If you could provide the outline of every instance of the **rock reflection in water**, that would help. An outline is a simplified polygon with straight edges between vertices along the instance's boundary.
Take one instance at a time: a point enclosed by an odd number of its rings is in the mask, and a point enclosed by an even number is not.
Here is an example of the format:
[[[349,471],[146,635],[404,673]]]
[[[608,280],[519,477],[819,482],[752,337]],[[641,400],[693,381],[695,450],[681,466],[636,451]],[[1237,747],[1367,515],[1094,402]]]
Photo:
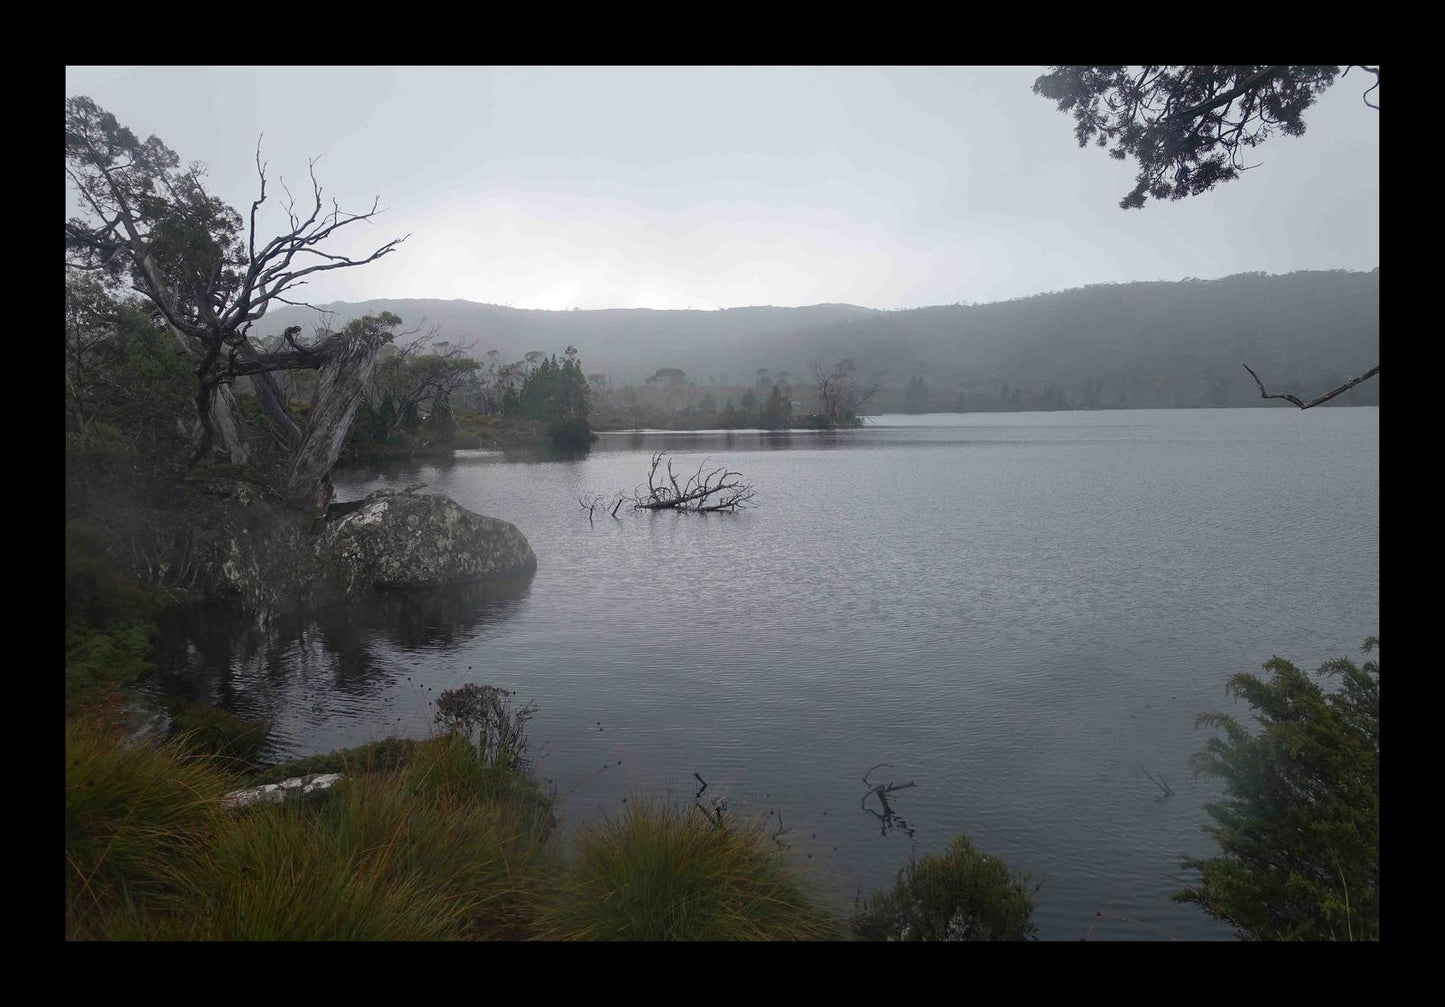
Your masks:
[[[165,643],[147,691],[154,702],[169,707],[191,703],[211,705],[241,716],[267,719],[275,724],[268,751],[274,755],[297,755],[350,743],[346,723],[379,708],[376,699],[408,685],[407,674],[417,651],[447,652],[508,617],[524,604],[533,579],[529,576],[502,581],[414,591],[377,591],[349,605],[283,617],[261,627],[219,606],[196,610],[176,618],[163,635]],[[418,692],[410,701],[417,710],[406,727],[423,734],[431,719],[424,712],[425,698]],[[361,742],[378,733],[398,733],[380,724],[352,724]]]

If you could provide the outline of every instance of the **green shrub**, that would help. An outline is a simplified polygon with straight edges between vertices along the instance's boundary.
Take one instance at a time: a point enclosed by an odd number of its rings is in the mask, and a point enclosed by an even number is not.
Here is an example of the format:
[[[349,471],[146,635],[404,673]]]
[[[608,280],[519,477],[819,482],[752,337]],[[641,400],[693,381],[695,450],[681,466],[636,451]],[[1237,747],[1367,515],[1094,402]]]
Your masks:
[[[597,440],[597,435],[593,433],[585,417],[570,418],[551,421],[547,427],[548,442],[557,449],[575,451],[584,451],[589,449],[591,444]]]
[[[114,558],[109,554],[102,531],[82,520],[67,522],[65,548],[67,617],[80,619],[100,629],[121,622],[151,622],[159,618],[166,606],[166,599],[161,593],[142,586],[118,571]]]
[[[152,669],[153,644],[159,632],[155,623],[168,604],[163,594],[135,583],[117,571],[99,530],[82,520],[66,523],[66,705],[72,706],[107,688],[132,684]]]
[[[539,936],[554,939],[663,940],[747,940],[826,939],[840,936],[840,929],[827,909],[807,890],[801,877],[758,824],[740,824],[725,817],[719,827],[699,813],[652,802],[633,800],[621,816],[582,830],[574,852],[537,922]]]
[[[511,691],[469,683],[457,688],[443,691],[436,701],[435,723],[443,732],[460,736],[475,745],[477,756],[483,765],[519,772],[528,770],[526,724],[536,712],[536,706],[526,705],[514,710],[510,704]]]
[[[1027,875],[1015,875],[1001,859],[978,851],[966,835],[959,834],[946,852],[914,858],[900,873],[892,891],[879,891],[867,899],[852,923],[855,934],[866,939],[950,941],[965,940],[1024,940],[1036,938],[1037,929],[1032,920],[1033,902],[1027,886]]]
[[[1252,735],[1231,716],[1220,713],[1202,715],[1198,722],[1221,731],[1195,759],[1196,772],[1225,781],[1226,797],[1204,808],[1214,823],[1205,827],[1222,848],[1220,857],[1185,860],[1185,866],[1199,872],[1199,882],[1174,896],[1235,927],[1243,938],[1259,940],[1379,939],[1379,664],[1368,660],[1361,668],[1342,658],[1325,663],[1318,674],[1340,677],[1341,689],[1328,695],[1293,664],[1277,657],[1264,664],[1269,680],[1245,673],[1229,679],[1229,691],[1252,706],[1261,732]],[[1367,654],[1379,645],[1373,637],[1364,643]]]
[[[153,668],[151,657],[157,630],[154,624],[143,622],[121,622],[106,630],[97,629],[80,619],[66,618],[66,692],[68,701],[81,700],[106,687],[131,685]]]

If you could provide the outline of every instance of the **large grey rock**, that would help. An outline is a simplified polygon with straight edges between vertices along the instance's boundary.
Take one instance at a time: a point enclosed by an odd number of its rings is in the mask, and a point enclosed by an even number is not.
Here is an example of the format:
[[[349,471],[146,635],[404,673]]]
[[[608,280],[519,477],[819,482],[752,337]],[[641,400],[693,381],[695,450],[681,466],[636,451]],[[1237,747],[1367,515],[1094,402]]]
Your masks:
[[[336,605],[367,597],[373,588],[444,589],[471,583],[490,590],[520,583],[536,569],[536,557],[522,533],[510,523],[472,513],[444,497],[381,489],[365,499],[331,507],[323,521],[285,506],[277,494],[236,478],[192,478],[173,507],[155,513],[158,561],[149,569],[136,570],[137,580],[158,579],[177,597],[197,602],[223,602],[262,625],[299,611]]]
[[[532,574],[536,568],[536,557],[525,537],[513,524],[470,512],[446,497],[392,490],[379,490],[327,526],[318,539],[314,551],[328,579],[351,594],[367,587],[394,588],[427,588]]]

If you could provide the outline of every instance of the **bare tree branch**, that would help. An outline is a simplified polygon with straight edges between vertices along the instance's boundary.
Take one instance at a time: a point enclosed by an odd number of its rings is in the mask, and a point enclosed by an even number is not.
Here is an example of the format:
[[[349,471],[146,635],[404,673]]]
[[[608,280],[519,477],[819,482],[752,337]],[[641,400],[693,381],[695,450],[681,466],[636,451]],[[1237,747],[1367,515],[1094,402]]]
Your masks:
[[[369,379],[371,363],[353,359],[329,342],[304,347],[288,334],[289,351],[258,354],[246,339],[249,326],[264,316],[272,301],[298,303],[284,296],[316,273],[365,265],[393,252],[409,235],[387,241],[363,257],[337,254],[318,247],[343,228],[380,213],[378,197],[366,213],[346,213],[334,198],[326,212],[313,158],[307,163],[314,203],[305,219],[297,215],[295,197],[281,178],[290,229],[258,246],[259,214],[268,197],[267,171],[259,137],[254,160],[260,185],[247,219],[205,190],[199,163],[180,169],[178,156],[154,136],[143,142],[89,98],[75,97],[66,102],[66,177],[86,208],[83,218],[66,221],[67,264],[117,277],[127,265],[131,286],[147,298],[184,342],[196,366],[199,436],[191,461],[207,456],[220,430],[233,457],[245,450],[225,385],[249,374],[277,435],[297,449],[309,453],[317,466],[332,455],[329,444],[344,433],[354,411],[353,389],[340,387],[355,378]],[[348,408],[317,410],[335,423],[322,449],[291,420],[278,384],[261,376],[271,371],[323,367],[346,358],[342,384],[323,379],[322,386],[339,389]],[[388,335],[371,333],[366,339],[367,352],[374,353]],[[290,496],[299,497],[298,476],[293,473]]]
[[[742,481],[741,474],[721,467],[705,472],[707,464],[706,460],[700,465],[696,473],[680,484],[669,459],[666,472],[667,483],[658,478],[658,470],[666,456],[659,450],[652,457],[648,479],[648,492],[644,495],[640,489],[635,490],[631,498],[635,510],[673,510],[703,513],[726,511],[732,512],[743,507],[756,496],[752,485]]]
[[[1258,375],[1245,363],[1245,368],[1251,375],[1260,389],[1262,399],[1280,399],[1288,401],[1302,410],[1319,405],[1333,398],[1378,374],[1380,370],[1379,364],[1360,375],[1350,379],[1336,388],[1308,401],[1303,401],[1295,395],[1286,393],[1268,393]]]

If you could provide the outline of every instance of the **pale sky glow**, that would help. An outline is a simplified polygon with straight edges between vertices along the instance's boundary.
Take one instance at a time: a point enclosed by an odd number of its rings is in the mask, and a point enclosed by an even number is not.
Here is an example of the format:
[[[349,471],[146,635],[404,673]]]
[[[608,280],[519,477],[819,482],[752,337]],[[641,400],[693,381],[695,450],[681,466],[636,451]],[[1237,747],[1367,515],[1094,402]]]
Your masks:
[[[1379,114],[1359,100],[1368,82],[1355,70],[1307,112],[1305,137],[1275,136],[1252,152],[1264,164],[1205,196],[1124,212],[1116,204],[1133,183],[1133,165],[1075,145],[1071,119],[1029,89],[1043,67],[1012,69],[191,69],[69,68],[66,96],[87,94],[142,137],[155,133],[182,157],[207,164],[211,190],[245,213],[256,193],[254,154],[258,133],[272,183],[270,234],[281,225],[279,176],[307,200],[306,159],[319,154],[318,179],[348,209],[365,209],[378,194],[387,213],[343,231],[335,249],[361,255],[395,235],[413,236],[378,264],[324,274],[302,292],[315,302],[413,297],[457,298],[529,308],[704,308],[846,302],[880,308],[997,300],[1094,283],[1336,268],[1371,270],[1379,260]]]

